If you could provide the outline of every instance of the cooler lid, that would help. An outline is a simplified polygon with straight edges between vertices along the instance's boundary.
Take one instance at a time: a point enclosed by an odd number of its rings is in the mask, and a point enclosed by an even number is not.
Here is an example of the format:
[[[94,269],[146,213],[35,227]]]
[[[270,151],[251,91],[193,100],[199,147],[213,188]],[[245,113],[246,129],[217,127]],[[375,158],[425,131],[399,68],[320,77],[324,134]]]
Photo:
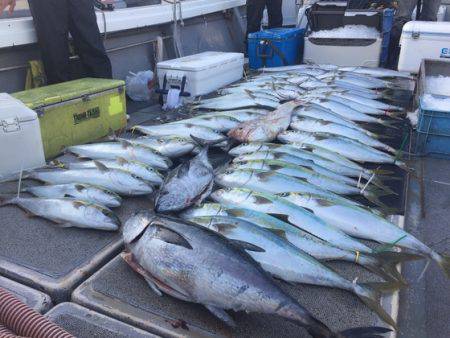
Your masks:
[[[403,28],[402,34],[415,34],[419,33],[421,34],[444,35],[450,35],[450,22],[439,22],[417,21],[410,21],[405,24]]]
[[[43,107],[54,104],[109,90],[124,86],[125,85],[124,81],[120,80],[89,78],[85,78],[77,80],[62,83],[19,92],[11,94],[16,98],[23,102],[29,107],[33,109],[39,107]]]
[[[0,93],[0,124],[2,120],[12,120],[16,119],[20,122],[24,122],[36,120],[37,116],[36,112],[32,110],[25,105],[20,101],[16,99],[10,95],[6,93]]]
[[[177,70],[194,71],[199,71],[207,69],[216,67],[220,65],[233,62],[244,59],[243,53],[235,53],[221,52],[210,51],[183,57],[181,58],[163,61],[158,63],[156,67],[160,68]]]
[[[293,28],[272,28],[274,29],[270,29],[264,30],[249,34],[249,39],[272,39],[276,40],[287,39],[297,36],[303,33],[305,29]]]

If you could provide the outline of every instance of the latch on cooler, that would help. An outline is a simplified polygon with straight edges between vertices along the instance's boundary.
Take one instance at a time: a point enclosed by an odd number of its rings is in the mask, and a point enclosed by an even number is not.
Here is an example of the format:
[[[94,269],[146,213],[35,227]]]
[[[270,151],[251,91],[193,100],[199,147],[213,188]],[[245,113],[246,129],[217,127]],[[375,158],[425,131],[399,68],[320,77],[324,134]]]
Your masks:
[[[3,130],[5,133],[16,132],[21,130],[19,120],[16,116],[16,118],[12,118],[1,120],[1,125],[3,128]]]
[[[168,95],[170,87],[171,88],[176,88],[180,90],[180,94],[179,95],[184,97],[188,97],[191,95],[190,93],[185,91],[186,81],[187,79],[185,75],[180,78],[181,77],[175,77],[172,75],[169,79],[170,83],[168,87],[168,81],[167,74],[164,75],[164,76],[162,88],[155,91],[156,93],[160,94],[159,98],[159,102],[162,106],[164,103],[164,95]]]

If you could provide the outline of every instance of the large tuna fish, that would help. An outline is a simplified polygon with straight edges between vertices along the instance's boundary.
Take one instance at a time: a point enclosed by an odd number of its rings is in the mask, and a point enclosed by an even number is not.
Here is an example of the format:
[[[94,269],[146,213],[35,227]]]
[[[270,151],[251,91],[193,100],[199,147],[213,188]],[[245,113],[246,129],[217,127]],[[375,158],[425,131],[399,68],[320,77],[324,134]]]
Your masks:
[[[122,255],[132,268],[144,277],[149,285],[158,295],[167,294],[182,300],[202,304],[216,316],[229,325],[234,325],[234,321],[225,310],[231,309],[236,311],[257,312],[278,315],[305,327],[312,337],[320,338],[371,337],[389,331],[383,328],[366,328],[354,329],[339,333],[334,333],[325,325],[316,319],[295,300],[277,287],[273,281],[245,251],[243,247],[249,249],[252,245],[236,241],[232,242],[221,235],[199,226],[179,220],[157,217],[147,212],[140,212],[126,222],[123,232],[124,240],[129,253]]]

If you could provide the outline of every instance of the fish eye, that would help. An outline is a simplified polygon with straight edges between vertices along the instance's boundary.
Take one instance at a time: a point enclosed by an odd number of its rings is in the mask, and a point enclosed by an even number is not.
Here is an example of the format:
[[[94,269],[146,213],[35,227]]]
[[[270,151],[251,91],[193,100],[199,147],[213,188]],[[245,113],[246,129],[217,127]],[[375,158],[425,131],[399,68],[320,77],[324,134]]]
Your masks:
[[[285,192],[283,193],[277,194],[281,197],[287,197],[289,194]]]

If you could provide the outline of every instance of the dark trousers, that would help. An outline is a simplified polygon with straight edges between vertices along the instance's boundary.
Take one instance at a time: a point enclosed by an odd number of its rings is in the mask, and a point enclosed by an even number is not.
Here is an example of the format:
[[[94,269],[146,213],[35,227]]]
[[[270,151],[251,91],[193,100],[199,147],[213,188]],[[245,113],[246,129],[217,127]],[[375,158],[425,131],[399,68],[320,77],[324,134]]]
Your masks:
[[[282,8],[282,0],[247,0],[247,34],[259,31],[265,7],[267,7],[268,14],[269,24],[268,28],[273,28],[282,27],[283,23]]]
[[[35,26],[41,51],[42,58],[49,85],[70,80],[69,54],[68,34],[71,34],[76,53],[78,54],[87,76],[101,78],[112,78],[111,63],[106,53],[100,33],[98,28],[92,0],[29,0],[30,7],[34,21]]]

